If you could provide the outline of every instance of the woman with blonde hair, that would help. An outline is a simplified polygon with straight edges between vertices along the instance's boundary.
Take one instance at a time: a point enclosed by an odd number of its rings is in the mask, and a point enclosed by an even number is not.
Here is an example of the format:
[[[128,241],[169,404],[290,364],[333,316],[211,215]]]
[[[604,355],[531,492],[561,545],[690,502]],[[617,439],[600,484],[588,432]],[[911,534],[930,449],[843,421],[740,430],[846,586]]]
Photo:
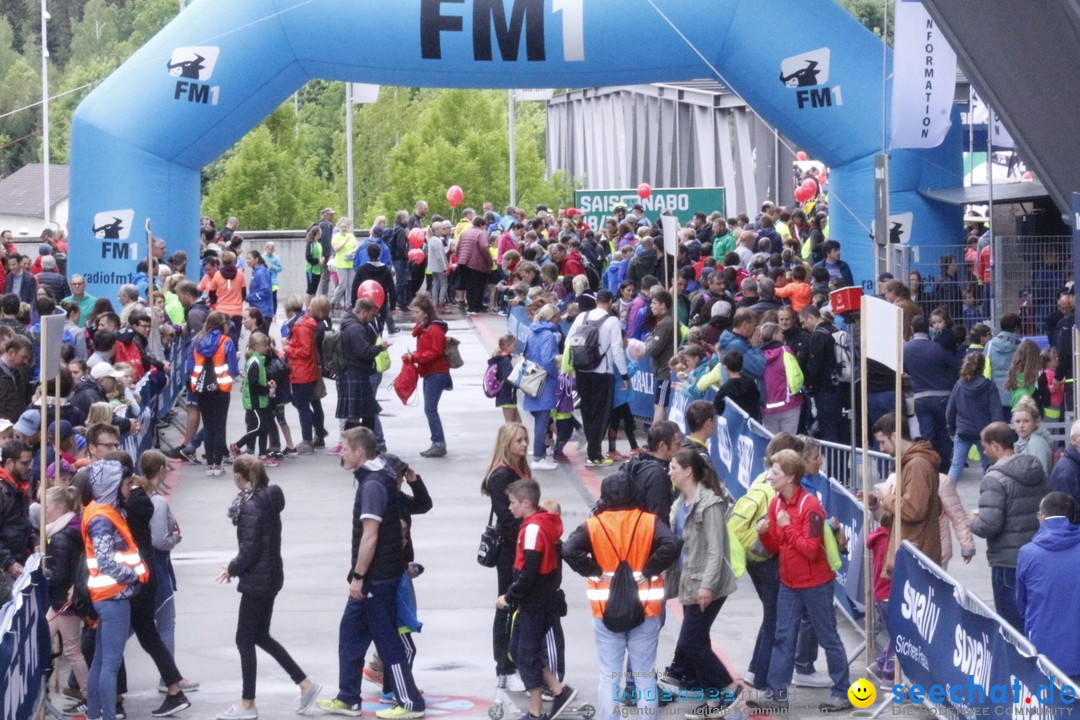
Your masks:
[[[497,435],[492,457],[481,485],[481,494],[489,496],[491,505],[488,521],[490,526],[493,522],[499,539],[496,564],[498,591],[500,598],[509,588],[513,579],[513,567],[517,538],[521,523],[510,511],[506,490],[513,482],[531,476],[528,461],[529,442],[527,429],[521,423],[511,422],[501,426]],[[493,649],[499,688],[525,690],[516,672],[516,666],[509,656],[511,614],[508,609],[496,609],[493,626]]]
[[[1026,396],[1019,399],[1015,404],[1012,416],[1012,424],[1019,437],[1013,449],[1017,455],[1032,455],[1038,459],[1045,473],[1049,476],[1053,452],[1049,433],[1041,426],[1041,416],[1035,400],[1030,396]]]
[[[353,230],[353,223],[350,217],[341,217],[338,222],[338,231],[331,240],[331,246],[335,254],[333,259],[336,267],[337,285],[331,298],[332,305],[340,305],[347,309],[351,307],[351,300],[348,296],[353,284],[354,272],[354,261],[358,247],[358,241]]]
[[[114,424],[114,413],[111,404],[107,402],[95,402],[90,407],[85,424],[87,428],[95,424],[101,423],[106,424]]]

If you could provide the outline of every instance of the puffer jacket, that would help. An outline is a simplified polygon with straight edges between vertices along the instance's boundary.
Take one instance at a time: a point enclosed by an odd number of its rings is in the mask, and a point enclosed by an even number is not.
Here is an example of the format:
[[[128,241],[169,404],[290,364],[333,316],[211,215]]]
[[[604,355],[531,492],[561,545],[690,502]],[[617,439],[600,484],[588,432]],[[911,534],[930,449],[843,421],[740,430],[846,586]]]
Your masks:
[[[1013,357],[1021,341],[1020,337],[1014,333],[1002,331],[987,343],[985,350],[987,365],[986,377],[992,380],[999,392],[1000,404],[1004,406],[1011,406],[1012,393],[1004,388]]]
[[[972,533],[987,540],[987,559],[991,567],[1016,567],[1019,549],[1030,541],[1039,527],[1037,515],[1041,499],[1052,490],[1038,459],[1028,455],[1010,455],[997,461],[986,474],[980,486],[979,511],[971,526]]]
[[[975,547],[971,527],[971,520],[956,489],[955,484],[947,474],[939,473],[939,496],[942,506],[943,516],[940,522],[940,531],[942,546],[942,566],[944,567],[953,555],[952,536],[949,525],[955,533],[961,547],[961,558],[971,557],[975,555]]]
[[[49,580],[49,605],[55,611],[59,612],[69,600],[69,592],[74,588],[73,605],[84,607],[89,603],[89,592],[87,586],[88,572],[86,568],[84,543],[81,534],[81,517],[74,513],[68,524],[49,537],[48,548],[47,576]]]
[[[237,590],[245,594],[271,596],[279,592],[283,586],[283,563],[281,553],[281,513],[286,505],[283,491],[277,485],[269,485],[254,492],[250,499],[241,507],[237,524],[238,553],[228,566],[229,575],[239,578]]]
[[[696,604],[699,588],[712,589],[715,599],[723,598],[733,593],[737,587],[735,577],[731,568],[726,521],[727,505],[708,488],[702,485],[698,490],[698,496],[691,506],[683,528],[683,547],[682,562],[673,566],[665,574],[665,595],[670,598],[677,597],[682,605]],[[669,524],[674,528],[679,509],[685,500],[681,493],[672,505]]]
[[[1049,433],[1045,428],[1039,427],[1027,438],[1019,438],[1015,444],[1014,450],[1017,455],[1029,455],[1038,459],[1048,477],[1051,471],[1051,465],[1053,452]]]
[[[291,370],[290,381],[295,384],[303,384],[317,382],[319,375],[320,356],[316,344],[316,320],[311,316],[306,314],[294,324],[290,333],[286,354]]]
[[[778,414],[801,407],[803,400],[801,393],[790,394],[784,358],[785,353],[791,353],[790,349],[782,343],[777,341],[772,341],[763,346],[763,350],[766,361],[764,376],[765,396],[762,414]]]
[[[447,324],[439,319],[426,324],[418,324],[414,326],[412,333],[417,342],[417,347],[412,356],[417,365],[418,374],[423,378],[438,373],[448,373],[450,369],[446,353]]]

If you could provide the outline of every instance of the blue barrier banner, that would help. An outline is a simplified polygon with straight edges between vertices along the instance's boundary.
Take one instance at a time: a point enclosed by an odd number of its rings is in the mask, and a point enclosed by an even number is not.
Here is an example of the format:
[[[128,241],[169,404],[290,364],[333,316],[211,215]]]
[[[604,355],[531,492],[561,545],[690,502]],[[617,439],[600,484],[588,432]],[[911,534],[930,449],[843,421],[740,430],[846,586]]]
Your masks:
[[[887,619],[887,627],[903,671],[912,686],[919,685],[931,702],[952,707],[962,717],[1013,715],[1027,717],[1063,717],[1070,714],[1073,704],[1062,701],[1061,689],[1069,680],[1053,670],[1045,658],[1036,654],[1027,642],[938,567],[905,542],[897,553]],[[928,693],[934,685],[942,688],[940,693]]]
[[[35,716],[42,696],[43,682],[52,655],[46,613],[48,609],[47,582],[40,564],[42,556],[36,553],[27,560],[22,574],[14,584],[11,600],[0,610],[0,687],[3,691],[3,720],[29,720]]]
[[[834,586],[836,602],[844,613],[856,624],[864,617],[865,609],[864,596],[863,547],[864,543],[863,526],[863,506],[845,487],[830,477],[830,490],[826,510],[827,515],[838,520],[840,524],[840,531],[848,538],[848,554],[841,554],[841,568],[837,571]]]

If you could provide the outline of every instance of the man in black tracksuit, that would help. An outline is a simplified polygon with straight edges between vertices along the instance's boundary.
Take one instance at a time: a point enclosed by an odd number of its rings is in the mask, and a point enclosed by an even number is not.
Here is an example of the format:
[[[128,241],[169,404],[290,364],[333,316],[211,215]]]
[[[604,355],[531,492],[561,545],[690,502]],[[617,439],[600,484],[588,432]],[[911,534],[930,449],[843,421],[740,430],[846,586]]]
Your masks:
[[[682,448],[683,438],[678,426],[672,421],[661,421],[650,426],[647,436],[647,451],[628,461],[623,466],[623,471],[632,488],[636,508],[655,515],[665,524],[669,524],[671,507],[673,496],[671,481],[668,475],[668,465],[673,455]]]
[[[346,468],[353,469],[358,485],[353,511],[352,562],[349,575],[349,596],[341,622],[339,636],[339,691],[334,700],[318,702],[320,708],[331,713],[353,715],[360,715],[362,670],[368,648],[373,641],[383,662],[384,675],[393,678],[398,705],[406,712],[422,715],[425,705],[413,679],[397,629],[397,590],[404,566],[402,535],[402,506],[395,477],[378,455],[376,438],[371,430],[359,426],[343,432],[341,457]]]

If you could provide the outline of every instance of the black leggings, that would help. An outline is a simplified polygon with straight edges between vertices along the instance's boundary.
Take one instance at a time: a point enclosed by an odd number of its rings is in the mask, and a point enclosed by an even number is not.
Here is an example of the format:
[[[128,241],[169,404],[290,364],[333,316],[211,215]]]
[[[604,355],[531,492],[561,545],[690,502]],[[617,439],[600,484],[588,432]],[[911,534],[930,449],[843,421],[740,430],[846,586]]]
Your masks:
[[[173,656],[162,641],[155,622],[155,591],[154,580],[141,587],[140,591],[130,601],[132,628],[143,650],[148,653],[156,666],[163,681],[166,686],[179,682],[182,677],[175,663]]]
[[[219,466],[227,453],[226,425],[230,399],[230,393],[216,391],[198,393],[196,399],[202,421],[205,427],[204,444],[208,466]]]
[[[274,411],[272,407],[245,411],[245,419],[248,432],[237,441],[237,446],[254,449],[256,437],[258,442],[258,453],[261,457],[266,454],[268,437],[271,429],[274,425]]]
[[[511,631],[511,611],[507,609],[496,609],[493,624],[493,649],[497,675],[509,675],[516,673],[516,665],[509,657],[509,651]],[[497,589],[499,597],[504,595],[512,584],[513,576],[513,565],[515,553],[515,545],[505,540],[500,545],[496,563],[497,575]]]
[[[631,449],[638,449],[638,444],[636,438],[636,424],[628,402],[611,410],[608,434],[609,450],[614,450],[620,424],[622,424],[629,442]]]
[[[257,662],[255,648],[261,648],[277,661],[295,684],[300,684],[307,676],[291,657],[284,647],[271,637],[269,632],[276,595],[266,596],[242,593],[239,610],[236,637],[236,644],[240,654],[243,686],[242,700],[255,700]]]

